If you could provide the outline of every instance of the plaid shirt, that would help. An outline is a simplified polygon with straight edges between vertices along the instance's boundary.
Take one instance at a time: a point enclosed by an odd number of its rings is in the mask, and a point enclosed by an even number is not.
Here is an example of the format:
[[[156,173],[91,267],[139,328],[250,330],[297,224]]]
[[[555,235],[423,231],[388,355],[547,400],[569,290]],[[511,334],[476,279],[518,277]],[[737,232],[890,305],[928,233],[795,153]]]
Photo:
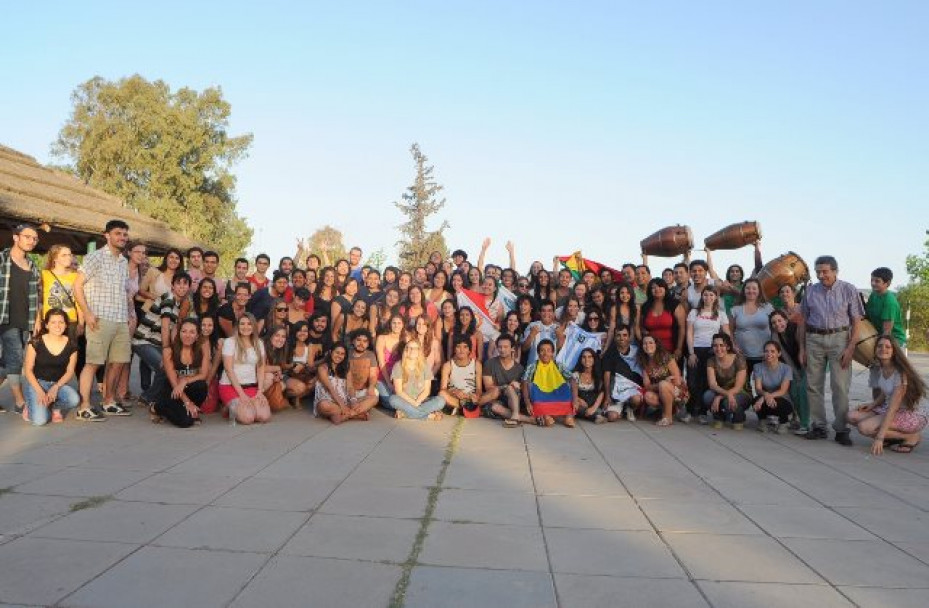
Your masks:
[[[129,280],[128,261],[122,254],[113,255],[108,247],[104,247],[85,256],[80,269],[85,278],[84,291],[86,303],[95,316],[103,320],[126,323],[130,320],[130,315],[126,284]]]
[[[10,248],[0,251],[0,325],[9,324],[9,311],[11,295],[17,298],[20,294],[9,294],[9,286],[12,260]],[[39,309],[38,300],[40,275],[38,270],[30,258],[26,256],[31,274],[29,281],[28,302],[28,312],[29,322],[33,323],[37,317]]]

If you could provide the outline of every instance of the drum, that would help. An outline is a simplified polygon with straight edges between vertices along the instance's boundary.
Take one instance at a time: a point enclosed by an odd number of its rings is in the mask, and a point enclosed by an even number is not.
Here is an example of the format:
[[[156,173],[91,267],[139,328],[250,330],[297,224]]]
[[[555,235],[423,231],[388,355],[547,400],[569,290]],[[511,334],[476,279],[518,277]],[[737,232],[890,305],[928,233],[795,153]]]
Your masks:
[[[871,322],[863,318],[859,321],[857,334],[854,336],[855,346],[853,357],[855,361],[862,365],[867,367],[873,362],[875,355],[875,348],[879,333]]]
[[[689,226],[676,225],[661,229],[640,242],[641,249],[643,254],[661,257],[673,257],[684,254],[693,248],[693,234]]]
[[[766,299],[771,300],[783,285],[797,286],[810,280],[809,270],[806,264],[800,256],[793,252],[789,252],[765,264],[755,277],[760,281],[763,293]]]
[[[744,246],[754,243],[761,239],[761,230],[760,223],[752,221],[746,221],[728,226],[716,232],[705,239],[705,248],[711,250],[729,250],[738,249]]]

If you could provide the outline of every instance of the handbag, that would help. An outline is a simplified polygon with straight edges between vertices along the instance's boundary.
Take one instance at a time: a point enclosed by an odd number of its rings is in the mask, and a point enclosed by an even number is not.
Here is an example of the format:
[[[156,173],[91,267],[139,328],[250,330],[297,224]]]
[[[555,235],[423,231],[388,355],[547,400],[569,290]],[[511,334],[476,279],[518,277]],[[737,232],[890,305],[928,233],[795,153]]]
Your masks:
[[[266,398],[272,412],[280,411],[289,407],[289,404],[284,394],[283,382],[275,381],[264,391],[264,395]]]

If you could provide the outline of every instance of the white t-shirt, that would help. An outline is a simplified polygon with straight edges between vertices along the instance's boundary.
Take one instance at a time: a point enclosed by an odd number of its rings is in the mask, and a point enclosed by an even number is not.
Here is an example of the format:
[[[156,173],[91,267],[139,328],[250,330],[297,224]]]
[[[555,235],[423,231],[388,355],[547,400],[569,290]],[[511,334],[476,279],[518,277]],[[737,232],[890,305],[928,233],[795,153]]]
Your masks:
[[[234,336],[224,340],[222,352],[223,357],[232,357],[233,361],[233,369],[240,385],[257,384],[257,378],[256,369],[263,354],[263,347],[260,341],[255,340],[257,348],[251,348],[245,354],[244,361],[239,361],[237,357],[236,350],[237,345]],[[231,385],[231,382],[225,370],[224,370],[220,380],[220,384],[227,385]]]
[[[715,319],[709,314],[698,314],[697,309],[693,309],[688,313],[687,320],[688,325],[693,326],[693,347],[697,348],[704,347],[711,347],[713,335],[721,332],[723,327],[729,325],[729,320],[722,306],[721,306]]]
[[[691,309],[697,309],[700,307],[702,298],[702,291],[697,291],[692,281],[691,281],[687,289],[687,300]],[[715,280],[711,278],[707,278],[705,286],[715,286]]]

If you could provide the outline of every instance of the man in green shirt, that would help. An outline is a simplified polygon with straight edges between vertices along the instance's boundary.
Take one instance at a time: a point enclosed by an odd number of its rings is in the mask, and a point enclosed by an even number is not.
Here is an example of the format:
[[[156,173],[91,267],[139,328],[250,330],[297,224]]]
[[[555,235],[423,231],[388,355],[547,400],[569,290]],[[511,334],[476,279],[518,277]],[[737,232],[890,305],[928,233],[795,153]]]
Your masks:
[[[906,334],[904,329],[901,308],[894,294],[889,291],[893,276],[892,270],[885,267],[879,267],[872,272],[871,277],[872,292],[865,307],[867,319],[872,323],[881,335],[891,335],[902,348],[906,346]]]

